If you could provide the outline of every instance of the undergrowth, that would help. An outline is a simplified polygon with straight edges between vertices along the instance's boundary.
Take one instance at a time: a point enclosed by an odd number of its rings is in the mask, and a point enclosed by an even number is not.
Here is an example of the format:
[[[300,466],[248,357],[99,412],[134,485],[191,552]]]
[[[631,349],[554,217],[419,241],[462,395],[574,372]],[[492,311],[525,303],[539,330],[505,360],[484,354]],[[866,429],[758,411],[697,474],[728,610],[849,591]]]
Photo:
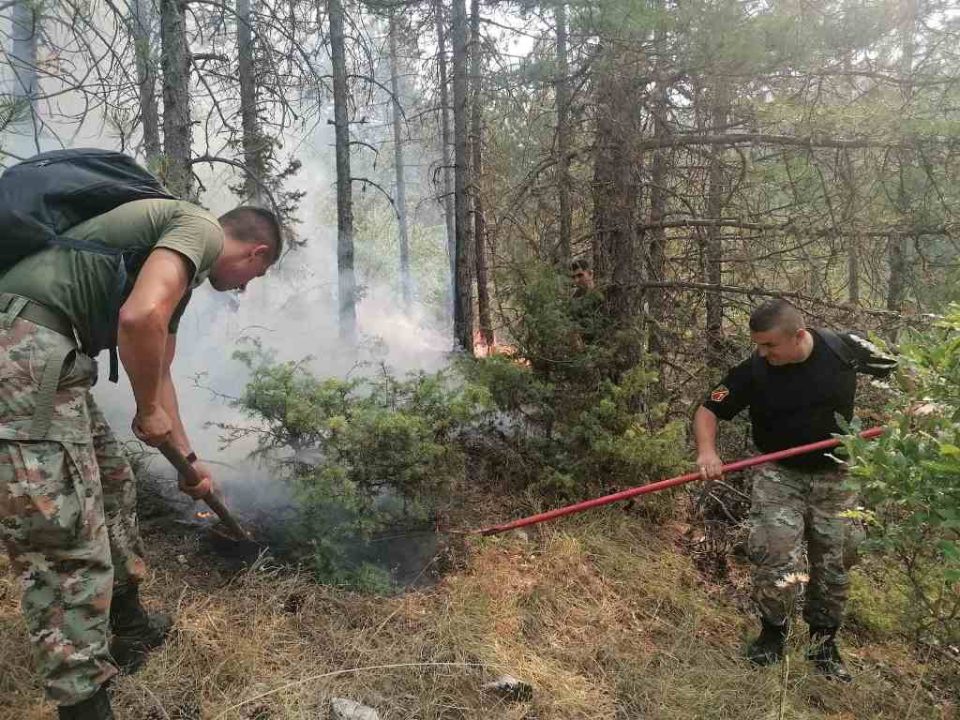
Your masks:
[[[191,570],[167,556],[156,557],[144,593],[149,605],[177,612],[177,629],[167,646],[153,655],[140,675],[119,678],[115,692],[118,717],[127,720],[312,720],[326,716],[330,697],[346,696],[376,707],[384,720],[522,720],[718,719],[761,720],[778,717],[783,693],[783,718],[811,719],[949,718],[949,692],[957,678],[937,658],[914,654],[903,643],[866,634],[851,636],[845,646],[856,681],[852,686],[837,686],[809,673],[800,637],[792,639],[790,671],[784,681],[779,669],[753,669],[739,658],[752,623],[724,587],[705,583],[687,555],[678,550],[676,530],[620,513],[596,513],[568,520],[525,538],[518,535],[473,541],[470,568],[449,575],[436,587],[391,598],[373,598],[262,569],[238,576],[225,586],[197,587]],[[27,641],[16,607],[13,578],[7,573],[0,582],[0,720],[46,720],[53,708],[42,703],[32,668],[26,663]],[[481,685],[505,672],[533,685],[533,700],[513,704],[481,691]],[[158,553],[160,536],[148,539]]]

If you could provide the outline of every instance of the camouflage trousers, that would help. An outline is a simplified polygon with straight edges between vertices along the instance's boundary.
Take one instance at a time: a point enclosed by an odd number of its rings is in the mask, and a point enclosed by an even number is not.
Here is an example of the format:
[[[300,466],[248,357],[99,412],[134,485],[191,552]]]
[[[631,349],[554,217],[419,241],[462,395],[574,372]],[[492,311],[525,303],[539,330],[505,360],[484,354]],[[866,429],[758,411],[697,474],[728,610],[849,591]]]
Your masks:
[[[841,625],[848,593],[848,571],[856,563],[858,546],[864,535],[859,522],[843,516],[844,512],[855,506],[856,495],[843,487],[844,475],[840,470],[810,472],[769,464],[754,471],[748,550],[753,566],[753,596],[762,617],[769,622],[780,625],[787,621],[792,613],[803,578],[804,540],[809,571],[802,616],[811,627],[837,627]]]
[[[136,516],[136,492],[133,474],[120,446],[89,392],[96,377],[96,362],[76,350],[71,339],[33,323],[0,312],[0,534],[22,586],[22,609],[47,696],[60,705],[72,705],[89,697],[118,672],[108,652],[109,613],[113,589],[138,583],[145,572]],[[63,358],[49,419],[41,437],[33,420],[49,358]]]

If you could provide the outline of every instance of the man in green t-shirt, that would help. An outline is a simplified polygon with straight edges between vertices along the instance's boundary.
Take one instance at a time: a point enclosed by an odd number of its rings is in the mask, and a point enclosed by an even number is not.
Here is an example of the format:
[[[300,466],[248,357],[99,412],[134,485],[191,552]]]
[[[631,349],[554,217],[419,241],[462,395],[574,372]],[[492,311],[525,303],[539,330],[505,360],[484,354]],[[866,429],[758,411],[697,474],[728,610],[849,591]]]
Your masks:
[[[570,309],[572,318],[577,325],[578,334],[577,338],[578,346],[590,345],[598,341],[603,333],[603,295],[596,286],[594,272],[586,261],[578,258],[570,263],[571,276],[574,286]]]
[[[47,696],[58,704],[60,719],[99,720],[113,717],[105,685],[119,670],[135,671],[147,651],[163,643],[171,619],[145,613],[136,590],[145,573],[136,515],[136,490],[132,470],[89,390],[96,380],[96,354],[115,345],[137,400],[132,429],[138,438],[152,447],[168,441],[192,461],[204,481],[190,488],[181,480],[181,490],[199,499],[212,489],[210,471],[197,461],[182,422],[170,369],[176,350],[176,329],[193,289],[207,279],[217,291],[240,290],[274,264],[282,249],[281,228],[272,212],[243,206],[217,218],[190,203],[174,200],[141,200],[124,204],[68,231],[69,237],[119,247],[132,259],[129,267],[118,264],[116,257],[64,247],[51,247],[24,258],[0,277],[0,533],[23,587],[22,607]],[[124,291],[123,272],[130,274]]]

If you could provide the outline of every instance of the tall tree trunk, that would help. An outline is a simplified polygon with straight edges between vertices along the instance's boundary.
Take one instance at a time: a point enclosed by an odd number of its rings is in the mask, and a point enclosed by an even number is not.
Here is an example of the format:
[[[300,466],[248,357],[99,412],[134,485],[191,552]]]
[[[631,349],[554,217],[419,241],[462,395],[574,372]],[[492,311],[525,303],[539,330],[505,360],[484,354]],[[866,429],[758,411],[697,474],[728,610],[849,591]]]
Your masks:
[[[634,80],[612,70],[602,72],[597,84],[596,101],[598,106],[594,166],[593,194],[594,202],[594,269],[598,285],[604,289],[606,311],[617,325],[623,326],[635,317],[636,273],[635,261],[636,237],[635,229],[638,210],[640,160],[632,146],[632,140],[639,135],[635,103],[623,103],[623,97],[631,97],[638,89]]]
[[[441,154],[443,186],[443,198],[442,202],[446,227],[448,256],[450,267],[450,284],[451,298],[455,298],[456,274],[456,241],[453,158],[451,154],[452,141],[449,116],[450,108],[449,85],[446,50],[446,25],[443,0],[436,0],[434,8],[435,12],[438,49],[438,64],[440,99]]]
[[[342,340],[352,345],[356,340],[356,284],[354,262],[353,224],[348,107],[349,97],[345,50],[344,25],[344,11],[340,0],[328,0],[334,105],[335,143],[337,186],[337,214],[338,236],[337,250],[338,268],[339,333]]]
[[[843,249],[846,255],[847,265],[847,299],[850,304],[856,306],[860,301],[860,237],[858,219],[859,206],[857,181],[855,165],[851,153],[845,149],[841,154],[838,161],[839,177],[843,190],[844,203],[842,210],[842,219],[843,233],[840,238],[844,243]]]
[[[471,0],[471,72],[472,78],[471,101],[471,146],[472,150],[471,183],[474,225],[474,243],[476,259],[477,302],[479,329],[484,343],[488,348],[495,342],[491,314],[486,255],[486,231],[484,209],[482,199],[483,144],[481,102],[482,78],[479,0]]]
[[[251,4],[251,0],[237,0],[236,7],[237,19],[237,43],[240,98],[240,107],[245,174],[244,181],[244,195],[246,201],[259,205],[264,205],[263,185],[267,174],[267,155],[266,140],[260,132],[258,113],[257,80],[254,55],[255,51],[253,36]]]
[[[453,62],[453,108],[455,149],[454,192],[455,214],[455,255],[456,263],[454,309],[454,330],[455,342],[462,350],[473,353],[473,270],[468,188],[470,174],[468,148],[468,40],[469,31],[465,0],[453,0],[452,12]]]
[[[16,121],[11,129],[19,136],[23,137],[25,147],[29,141],[31,149],[25,152],[37,152],[41,151],[39,118],[37,112],[37,97],[39,89],[37,73],[37,52],[40,18],[40,5],[32,0],[19,0],[14,4],[12,13],[10,66],[14,74],[11,93],[16,104]]]
[[[402,134],[402,112],[398,63],[397,38],[398,29],[395,14],[391,13],[389,20],[389,51],[391,91],[393,97],[392,108],[392,119],[395,155],[396,200],[399,236],[399,255],[402,298],[404,309],[409,311],[412,300],[412,285],[410,271],[409,244],[404,166],[404,150]]]
[[[569,167],[571,143],[570,120],[570,102],[567,19],[566,14],[566,5],[562,0],[555,6],[557,71],[555,90],[557,121],[557,168],[559,231],[559,240],[558,247],[552,256],[565,271],[572,257],[572,212],[570,196],[571,186]]]
[[[907,237],[903,234],[898,232],[891,235],[888,241],[888,258],[889,270],[887,294],[887,309],[896,312],[902,312],[907,285],[906,278],[908,269],[907,256]]]
[[[160,0],[162,52],[161,56],[164,109],[163,118],[165,170],[162,174],[167,186],[176,196],[190,200],[194,200],[194,187],[190,161],[192,134],[189,83],[189,50],[186,34],[185,4],[178,0]]]
[[[131,7],[131,18],[130,25],[135,47],[135,56],[139,95],[140,114],[143,131],[143,150],[148,167],[155,168],[160,164],[162,151],[160,137],[160,125],[156,85],[156,70],[153,53],[156,22],[154,6],[152,0],[133,0]]]
[[[652,227],[647,235],[645,245],[646,275],[651,282],[661,282],[665,280],[666,268],[666,228],[656,226],[664,221],[666,214],[667,192],[667,148],[659,148],[654,151],[651,163],[650,202],[650,223]],[[663,64],[663,54],[665,50],[666,32],[659,23],[654,36],[654,49],[656,56],[654,67],[655,86],[651,99],[655,138],[660,142],[666,144],[669,134],[667,119],[668,112],[666,79]],[[663,354],[664,343],[657,325],[665,320],[665,288],[649,288],[645,294],[648,315],[652,320],[648,335],[648,351],[653,354]]]
[[[847,255],[848,273],[848,302],[852,305],[856,306],[860,304],[860,248],[861,236],[856,233],[848,237]]]
[[[708,291],[706,295],[706,336],[708,344],[707,355],[709,364],[715,366],[722,362],[723,334],[723,297],[719,291]],[[717,145],[711,147],[708,174],[708,186],[706,215],[712,219],[722,218],[725,183],[723,163],[723,146]],[[723,248],[722,228],[714,223],[706,228],[705,266],[706,282],[711,285],[722,285]],[[721,80],[717,80],[716,92],[711,104],[711,125],[714,133],[722,132],[727,120],[727,89]]]
[[[839,159],[840,176],[844,191],[845,202],[843,212],[843,223],[846,235],[847,282],[848,302],[855,307],[860,304],[860,256],[861,238],[859,224],[860,201],[854,157],[849,150],[844,150]],[[853,62],[856,52],[852,51],[844,57],[844,71],[854,78]],[[859,93],[855,82],[850,82],[849,98],[851,105],[857,101]]]
[[[900,90],[904,113],[908,113],[913,96],[912,76],[915,51],[915,36],[917,24],[918,0],[903,0],[900,5],[901,14],[899,24],[901,47],[900,70],[901,81]],[[889,274],[887,300],[887,310],[902,312],[907,286],[907,277],[909,266],[907,256],[909,237],[901,233],[890,236],[888,248]],[[910,170],[915,164],[915,155],[909,148],[903,148],[898,151],[899,159],[899,186],[896,204],[897,204],[901,223],[912,222],[911,209],[911,193],[907,186],[909,182]]]

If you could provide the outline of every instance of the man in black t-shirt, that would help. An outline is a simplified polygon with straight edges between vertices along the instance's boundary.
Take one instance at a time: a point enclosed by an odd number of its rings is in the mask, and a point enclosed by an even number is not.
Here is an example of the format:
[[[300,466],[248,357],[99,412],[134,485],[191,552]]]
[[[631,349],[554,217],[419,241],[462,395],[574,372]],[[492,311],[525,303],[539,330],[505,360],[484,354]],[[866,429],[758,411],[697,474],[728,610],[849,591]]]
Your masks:
[[[810,627],[812,646],[808,656],[820,672],[835,679],[850,681],[834,639],[841,624],[848,591],[848,569],[852,565],[860,528],[843,514],[854,506],[854,494],[843,488],[843,472],[835,461],[822,451],[759,467],[754,476],[748,552],[754,566],[753,595],[762,619],[762,634],[748,646],[747,657],[757,665],[768,665],[782,660],[789,621],[800,582],[807,581],[799,572],[804,540],[808,543],[809,581],[803,615]],[[771,300],[754,311],[749,321],[756,352],[727,373],[696,412],[694,424],[699,469],[704,479],[720,478],[722,463],[716,448],[717,419],[729,420],[748,407],[754,443],[759,451],[767,453],[826,439],[841,431],[836,417],[852,418],[858,371],[883,378],[895,368],[896,361],[881,354],[877,348],[853,334],[806,328],[802,314],[785,300]]]

